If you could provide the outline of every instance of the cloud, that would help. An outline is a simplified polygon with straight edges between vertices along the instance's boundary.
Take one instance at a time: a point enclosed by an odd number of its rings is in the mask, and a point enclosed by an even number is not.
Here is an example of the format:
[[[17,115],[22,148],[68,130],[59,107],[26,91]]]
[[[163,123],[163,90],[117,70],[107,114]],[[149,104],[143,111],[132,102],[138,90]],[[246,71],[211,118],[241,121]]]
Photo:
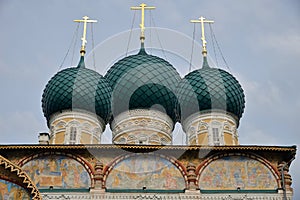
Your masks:
[[[274,32],[272,32],[266,35],[262,35],[259,39],[258,43],[263,48],[259,50],[261,51],[264,50],[276,52],[276,53],[281,54],[292,56],[300,56],[300,47],[299,49],[300,43],[300,39],[299,30],[290,30],[282,33]]]
[[[19,112],[1,113],[0,118],[0,128],[1,132],[0,137],[0,141],[5,141],[5,143],[11,144],[15,143],[20,144],[20,141],[22,141],[22,144],[28,143],[32,144],[33,143],[37,143],[38,141],[38,135],[39,131],[44,130],[44,129],[43,125],[33,113],[28,111],[24,111],[26,112]]]

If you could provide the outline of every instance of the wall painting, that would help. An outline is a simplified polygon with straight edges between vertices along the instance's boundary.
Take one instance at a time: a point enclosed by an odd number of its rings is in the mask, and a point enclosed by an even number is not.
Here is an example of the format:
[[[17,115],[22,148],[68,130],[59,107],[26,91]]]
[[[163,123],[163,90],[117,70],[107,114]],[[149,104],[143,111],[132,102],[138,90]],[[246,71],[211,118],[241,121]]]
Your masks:
[[[89,188],[91,184],[90,177],[88,173],[84,167],[77,161],[73,159],[63,156],[45,156],[47,157],[42,157],[32,160],[27,163],[22,167],[25,172],[29,175],[39,189],[49,189],[51,185],[56,189],[85,189]]]
[[[241,156],[231,156],[229,157],[225,157],[212,161],[203,171],[200,176],[199,183],[200,189],[209,190],[220,190],[218,189],[227,190],[235,190],[238,188],[246,190],[273,190],[278,188],[276,179],[272,173],[265,165],[260,162],[256,160]]]
[[[125,159],[116,164],[110,173],[107,178],[106,185],[106,189],[142,189],[144,186],[147,189],[174,190],[183,190],[185,187],[185,182],[183,177],[181,173],[177,167],[172,163],[166,159],[158,156],[146,154],[137,154],[134,156],[132,156]]]

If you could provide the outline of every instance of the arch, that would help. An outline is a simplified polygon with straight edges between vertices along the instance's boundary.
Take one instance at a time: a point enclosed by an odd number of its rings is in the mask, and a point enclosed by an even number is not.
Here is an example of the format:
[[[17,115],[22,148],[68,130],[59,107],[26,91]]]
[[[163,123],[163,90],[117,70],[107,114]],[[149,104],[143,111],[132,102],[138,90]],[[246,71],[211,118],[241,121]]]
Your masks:
[[[7,159],[3,157],[0,154],[0,168],[2,172],[1,174],[0,172],[0,179],[2,179],[18,185],[25,189],[28,193],[31,196],[32,200],[40,200],[42,199],[41,195],[38,190],[36,186],[31,179],[22,169],[22,168],[11,162]]]
[[[232,127],[227,121],[225,122],[224,123],[223,130],[225,130],[231,132],[232,132]]]
[[[149,136],[149,141],[154,142],[159,142],[159,138],[160,139],[158,135],[157,134],[153,134]]]
[[[60,120],[55,126],[56,129],[65,128],[67,123],[63,120]]]
[[[104,170],[104,178],[103,176],[104,187],[107,189],[127,189],[139,190],[145,188],[152,190],[172,190],[183,191],[187,186],[187,176],[186,172],[181,164],[177,162],[175,158],[167,157],[168,156],[152,153],[134,153],[120,156],[110,163]]]
[[[129,135],[126,140],[128,143],[131,142],[137,143],[137,137],[134,135]]]
[[[92,132],[92,128],[93,128],[91,123],[89,122],[84,122],[82,125],[82,130],[89,131],[87,132]]]
[[[60,172],[61,177],[61,181],[65,181],[56,187],[60,189],[70,188],[66,185],[67,181],[62,179],[67,176],[65,170],[60,170],[63,169],[60,165],[65,165],[73,171],[74,178],[79,178],[80,175],[79,183],[75,183],[77,187],[73,186],[71,187],[80,189],[82,188],[93,187],[93,178],[94,170],[92,166],[83,158],[79,156],[68,153],[60,152],[42,152],[44,153],[34,154],[23,159],[19,161],[18,165],[25,169],[22,170],[30,170],[32,171],[28,172],[32,177],[41,172],[33,172],[31,168],[25,165],[33,161],[37,161],[37,164],[42,166],[42,164],[48,165],[42,162],[36,160],[45,158],[45,162],[49,163],[55,161],[53,164],[54,168],[56,166],[57,171],[53,172],[48,172],[58,176]],[[60,181],[60,178],[52,178],[52,182]],[[60,159],[50,159],[55,157]],[[49,183],[47,188],[43,189],[49,189]],[[81,180],[82,176],[84,178]],[[41,186],[42,184],[36,186]],[[51,169],[48,170],[51,171]],[[80,174],[77,173],[80,172]]]
[[[77,125],[77,126],[81,125],[81,123],[75,119],[73,119],[67,123],[67,126],[73,125]]]
[[[250,153],[220,153],[211,156],[204,161],[197,167],[196,172],[197,175],[196,182],[199,186],[200,189],[209,190],[235,190],[238,188],[245,190],[258,190],[256,189],[265,190],[277,190],[280,186],[280,180],[278,172],[272,165],[269,161],[258,155]]]

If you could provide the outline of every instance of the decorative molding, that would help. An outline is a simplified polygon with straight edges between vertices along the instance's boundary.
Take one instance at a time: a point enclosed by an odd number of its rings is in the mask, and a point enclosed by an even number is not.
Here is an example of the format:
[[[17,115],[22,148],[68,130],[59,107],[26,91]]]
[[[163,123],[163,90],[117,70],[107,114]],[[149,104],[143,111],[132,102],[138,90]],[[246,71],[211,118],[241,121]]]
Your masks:
[[[89,200],[87,199],[96,200],[107,200],[105,199],[114,200],[135,200],[135,199],[139,200],[143,199],[152,200],[179,199],[184,200],[283,200],[283,194],[278,193],[274,194],[266,193],[262,193],[254,194],[256,193],[247,194],[243,193],[239,194],[234,193],[224,194],[220,193],[216,194],[202,194],[198,191],[190,193],[186,191],[186,193],[164,193],[166,194],[158,193],[154,193],[156,194],[150,193],[115,193],[99,192],[98,194],[94,193],[63,193],[65,194],[57,193],[42,193],[43,200],[82,200],[82,199]],[[292,200],[292,195],[289,193],[287,196],[287,200]]]
[[[112,121],[111,126],[113,137],[113,142],[117,144],[121,144],[124,142],[134,144],[138,144],[140,143],[145,144],[162,144],[163,141],[166,144],[172,144],[172,131],[174,127],[173,122],[169,116],[162,112],[154,110],[139,109],[132,110],[126,111],[122,113],[115,117],[113,123]],[[154,133],[158,138],[157,140],[150,140]],[[135,142],[133,139],[130,135],[135,135]]]

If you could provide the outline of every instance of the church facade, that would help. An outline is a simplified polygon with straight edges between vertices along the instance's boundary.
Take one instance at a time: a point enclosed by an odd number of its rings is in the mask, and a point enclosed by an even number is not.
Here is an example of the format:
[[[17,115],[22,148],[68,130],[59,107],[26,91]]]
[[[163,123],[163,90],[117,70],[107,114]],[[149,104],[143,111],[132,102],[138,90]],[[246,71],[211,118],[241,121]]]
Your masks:
[[[292,180],[288,169],[296,154],[296,146],[270,146],[240,145],[237,131],[245,106],[245,97],[243,89],[236,78],[226,70],[210,67],[208,62],[204,29],[202,35],[202,47],[203,63],[202,67],[187,74],[182,78],[177,71],[168,61],[147,52],[145,41],[144,11],[153,8],[142,4],[132,10],[142,10],[141,36],[140,34],[141,46],[138,52],[120,59],[103,76],[85,66],[86,25],[97,21],[84,16],[83,20],[74,20],[84,24],[84,33],[82,38],[81,55],[78,66],[63,69],[53,76],[45,87],[42,98],[42,108],[50,132],[39,134],[39,144],[29,145],[0,145],[0,199],[151,199],[177,199],[228,200],[232,199],[255,200],[270,200],[293,199]],[[172,134],[176,123],[181,123],[183,131],[186,135],[186,145],[172,145]],[[101,137],[108,123],[112,132],[112,144],[101,144]],[[203,29],[205,23],[214,23],[200,16],[199,20],[192,20],[193,23],[201,23]]]

